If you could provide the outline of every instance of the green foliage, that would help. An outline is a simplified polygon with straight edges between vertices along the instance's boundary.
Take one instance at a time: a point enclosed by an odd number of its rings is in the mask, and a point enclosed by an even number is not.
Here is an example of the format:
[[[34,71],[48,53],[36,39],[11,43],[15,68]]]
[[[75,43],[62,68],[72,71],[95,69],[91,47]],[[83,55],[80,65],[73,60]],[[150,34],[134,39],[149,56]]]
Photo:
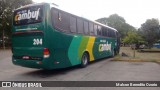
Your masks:
[[[24,5],[32,3],[32,0],[0,0],[0,38],[2,38],[2,32],[4,29],[5,36],[9,37],[10,39],[11,33],[12,18],[13,10]]]
[[[159,40],[160,40],[160,28],[159,21],[156,19],[151,19],[145,20],[147,21],[140,26],[142,27],[138,29],[138,31],[132,26],[126,23],[125,19],[122,17],[116,14],[114,14],[112,15],[107,18],[101,18],[95,21],[97,21],[101,23],[105,24],[114,28],[118,30],[121,35],[122,41],[123,43],[134,44],[146,44],[147,41],[148,46],[151,48],[153,44]]]
[[[122,39],[126,36],[129,31],[136,31],[136,29],[132,26],[126,23],[125,19],[122,17],[116,14],[112,14],[114,15],[111,15],[107,18],[101,18],[97,20],[95,21],[97,21],[104,24],[112,27],[118,30],[120,34]]]
[[[159,21],[158,20],[153,18],[154,19],[150,19],[146,20],[146,22],[142,24],[140,29],[139,30],[139,31],[142,35],[145,40],[148,44],[149,48],[151,48],[153,44],[159,40],[160,38],[160,34]]]
[[[134,44],[138,44],[144,42],[141,36],[137,34],[137,32],[130,31],[126,34],[128,35],[123,39],[123,43]]]

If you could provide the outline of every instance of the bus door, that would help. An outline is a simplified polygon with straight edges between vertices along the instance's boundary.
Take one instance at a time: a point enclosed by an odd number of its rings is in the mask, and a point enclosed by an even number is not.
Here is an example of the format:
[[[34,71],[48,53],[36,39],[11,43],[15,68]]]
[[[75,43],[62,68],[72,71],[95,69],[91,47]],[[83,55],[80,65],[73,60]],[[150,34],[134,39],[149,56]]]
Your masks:
[[[120,35],[117,31],[116,33],[117,45],[117,50],[116,50],[118,55],[119,52],[120,50],[120,43],[121,45],[120,39]]]

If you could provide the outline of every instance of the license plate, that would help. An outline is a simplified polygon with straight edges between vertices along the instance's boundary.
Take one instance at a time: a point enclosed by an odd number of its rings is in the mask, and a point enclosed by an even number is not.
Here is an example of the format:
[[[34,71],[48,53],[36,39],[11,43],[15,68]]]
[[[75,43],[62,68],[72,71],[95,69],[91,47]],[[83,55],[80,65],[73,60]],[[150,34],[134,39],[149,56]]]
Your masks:
[[[24,56],[21,58],[25,59],[29,59],[29,56]]]

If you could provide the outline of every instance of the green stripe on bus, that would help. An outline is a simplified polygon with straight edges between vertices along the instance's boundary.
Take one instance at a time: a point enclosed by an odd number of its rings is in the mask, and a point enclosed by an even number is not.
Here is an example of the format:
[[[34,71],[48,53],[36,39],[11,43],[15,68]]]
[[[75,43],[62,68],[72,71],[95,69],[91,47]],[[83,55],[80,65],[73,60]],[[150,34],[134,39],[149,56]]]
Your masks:
[[[68,56],[70,61],[72,65],[80,64],[80,58],[78,58],[78,49],[82,39],[82,36],[76,36],[78,35],[74,36],[69,47],[68,52]]]
[[[89,39],[89,37],[86,36],[82,37],[82,39],[80,45],[78,49],[78,56],[81,60],[82,55],[86,49]]]

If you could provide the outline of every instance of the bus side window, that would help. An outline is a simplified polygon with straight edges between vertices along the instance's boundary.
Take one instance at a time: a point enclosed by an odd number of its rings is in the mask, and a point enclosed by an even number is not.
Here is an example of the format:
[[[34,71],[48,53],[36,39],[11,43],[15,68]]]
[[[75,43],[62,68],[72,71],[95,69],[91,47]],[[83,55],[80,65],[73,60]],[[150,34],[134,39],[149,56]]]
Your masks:
[[[59,14],[58,10],[52,8],[52,23],[54,27],[58,28],[59,26],[58,27],[59,23],[59,19],[58,21]]]
[[[68,14],[64,12],[62,12],[62,17],[61,21],[62,19],[60,27],[64,30],[68,32],[69,30],[69,14]]]
[[[112,29],[111,31],[111,37],[114,38],[115,37],[115,33]]]
[[[108,36],[108,28],[105,28],[105,34],[107,38]]]
[[[113,31],[113,37],[116,38],[116,33],[117,32]]]
[[[101,26],[98,25],[98,35],[101,36]]]
[[[105,27],[102,27],[102,36],[106,36],[106,32]]]
[[[106,28],[107,33],[106,31],[107,34],[107,37],[109,37],[109,28]]]
[[[88,22],[86,21],[84,21],[84,34],[88,34],[89,33],[88,26]]]
[[[57,29],[61,31],[69,32],[69,14],[66,13],[62,11],[54,9],[52,9],[52,15],[53,19],[52,17],[53,22],[53,26]]]
[[[112,36],[114,39],[116,37],[115,33],[116,32],[112,30],[113,35]]]
[[[93,32],[94,27],[93,29],[93,23],[91,22],[89,22],[89,27],[90,35],[94,35],[94,30]]]
[[[94,33],[97,37],[97,33],[98,29],[97,31],[97,25],[95,23],[94,28]]]
[[[72,16],[70,16],[70,30],[72,33],[76,33],[77,29],[77,28],[76,25],[77,27],[76,22],[76,18]]]
[[[77,18],[77,25],[78,33],[84,34],[83,33],[83,23],[82,19]]]
[[[111,37],[112,35],[112,30],[108,29],[108,37]]]

